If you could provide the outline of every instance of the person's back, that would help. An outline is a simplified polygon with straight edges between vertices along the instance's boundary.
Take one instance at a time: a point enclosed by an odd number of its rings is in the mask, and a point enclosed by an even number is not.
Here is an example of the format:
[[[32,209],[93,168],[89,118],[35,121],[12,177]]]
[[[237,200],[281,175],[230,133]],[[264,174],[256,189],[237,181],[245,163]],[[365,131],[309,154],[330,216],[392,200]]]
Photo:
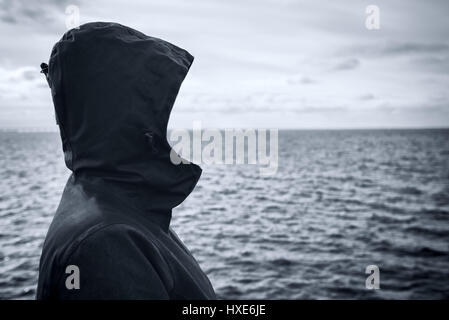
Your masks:
[[[53,49],[48,68],[48,81],[51,89],[62,140],[66,164],[73,172],[68,181],[56,214],[46,237],[40,263],[37,299],[215,299],[215,293],[208,279],[192,256],[169,226],[172,209],[183,201],[194,188],[201,174],[201,169],[194,164],[174,164],[171,160],[171,149],[166,139],[167,124],[172,107],[181,84],[193,60],[188,52],[162,40],[150,37],[122,25],[111,23],[89,23],[66,33]]]

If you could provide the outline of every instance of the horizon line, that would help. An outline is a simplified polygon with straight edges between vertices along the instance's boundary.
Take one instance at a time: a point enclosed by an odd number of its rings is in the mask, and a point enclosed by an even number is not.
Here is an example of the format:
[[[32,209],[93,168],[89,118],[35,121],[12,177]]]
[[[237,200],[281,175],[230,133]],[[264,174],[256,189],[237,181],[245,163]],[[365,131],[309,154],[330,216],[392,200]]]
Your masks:
[[[264,129],[268,130],[272,129],[276,129],[279,131],[354,131],[385,130],[449,130],[449,126],[445,127],[440,126],[412,127],[414,126],[407,127],[402,127],[327,127],[329,128],[321,127],[314,127],[306,128],[302,127],[294,128],[289,128],[259,127],[261,128],[253,127],[237,127],[233,128],[229,127],[224,127],[220,128],[214,127],[209,127],[201,128],[201,130],[220,130],[237,129],[235,130]],[[0,127],[0,133],[59,133],[59,128],[37,127]],[[168,128],[167,131],[178,130],[187,130],[192,131],[192,128],[179,127],[181,128]]]

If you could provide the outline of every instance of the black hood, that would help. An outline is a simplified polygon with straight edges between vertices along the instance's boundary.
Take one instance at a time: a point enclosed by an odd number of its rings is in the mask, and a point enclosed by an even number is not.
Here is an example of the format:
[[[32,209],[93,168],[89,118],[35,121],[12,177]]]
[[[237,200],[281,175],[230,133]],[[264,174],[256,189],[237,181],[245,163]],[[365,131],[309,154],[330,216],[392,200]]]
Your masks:
[[[106,180],[125,187],[135,197],[141,195],[152,203],[145,206],[150,209],[171,209],[183,201],[193,189],[201,174],[201,168],[194,164],[173,164],[170,159],[171,148],[166,138],[168,120],[179,89],[193,61],[193,56],[186,51],[168,42],[148,36],[131,28],[115,23],[96,22],[86,24],[65,33],[61,40],[54,45],[48,65],[48,80],[51,90],[63,144],[66,166],[74,172],[74,177],[83,177]]]

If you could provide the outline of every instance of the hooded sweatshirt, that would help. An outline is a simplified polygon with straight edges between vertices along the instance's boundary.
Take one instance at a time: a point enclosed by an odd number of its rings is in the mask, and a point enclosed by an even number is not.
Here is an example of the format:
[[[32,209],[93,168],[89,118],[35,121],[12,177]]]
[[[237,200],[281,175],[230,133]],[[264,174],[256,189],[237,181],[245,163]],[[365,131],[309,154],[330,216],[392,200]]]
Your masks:
[[[169,116],[179,89],[194,59],[187,51],[160,39],[151,37],[128,27],[114,23],[95,22],[83,25],[66,33],[54,47],[49,60],[47,79],[50,87],[60,132],[66,165],[72,171],[45,240],[40,262],[37,299],[215,299],[215,294],[209,280],[189,251],[170,228],[172,209],[181,203],[193,190],[201,174],[200,166],[190,163],[174,164],[170,158],[171,148],[166,138]]]

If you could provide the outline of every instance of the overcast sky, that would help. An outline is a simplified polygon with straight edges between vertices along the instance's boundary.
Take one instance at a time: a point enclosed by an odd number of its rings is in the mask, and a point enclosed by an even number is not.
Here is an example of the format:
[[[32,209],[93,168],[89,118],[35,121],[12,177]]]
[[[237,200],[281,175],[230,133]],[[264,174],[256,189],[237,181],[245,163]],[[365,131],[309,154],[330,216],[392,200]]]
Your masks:
[[[172,114],[170,127],[192,127],[192,121],[201,120],[204,127],[334,128],[421,127],[449,127],[449,1],[377,1],[224,0],[90,1],[14,1],[0,0],[0,128],[36,128],[55,129],[54,116],[50,93],[44,78],[39,72],[39,64],[48,59],[52,46],[65,33],[66,5],[78,5],[80,12],[80,23],[96,21],[112,21],[127,25],[150,35],[164,39],[184,48],[195,56],[195,61],[184,83]],[[369,30],[365,27],[366,7],[372,3],[380,8],[380,30]]]

